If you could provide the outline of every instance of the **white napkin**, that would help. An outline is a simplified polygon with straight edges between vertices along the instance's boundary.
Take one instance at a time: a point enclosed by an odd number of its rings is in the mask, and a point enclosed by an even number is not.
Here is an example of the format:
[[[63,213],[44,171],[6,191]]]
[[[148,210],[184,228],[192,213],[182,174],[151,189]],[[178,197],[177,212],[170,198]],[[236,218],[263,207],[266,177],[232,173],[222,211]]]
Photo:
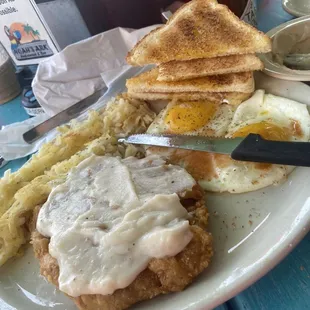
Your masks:
[[[40,104],[48,115],[53,116],[68,107],[107,85],[108,87],[120,74],[129,69],[125,59],[128,52],[135,44],[139,39],[156,27],[152,26],[143,29],[135,30],[120,28],[116,28],[79,42],[66,47],[63,51],[48,59],[40,63],[35,77],[32,84],[33,90],[36,97]]]
[[[39,149],[42,144],[54,138],[56,133],[54,130],[36,142],[30,145],[25,142],[22,137],[23,133],[27,131],[48,118],[56,114],[90,95],[94,92],[106,86],[110,86],[116,78],[125,73],[130,68],[125,59],[128,52],[143,36],[159,25],[155,25],[137,30],[120,28],[116,28],[68,46],[64,50],[40,63],[35,77],[32,84],[34,93],[38,101],[47,114],[41,115],[23,122],[11,124],[0,131],[0,155],[6,160],[10,160],[26,156],[35,152]]]
[[[46,114],[41,114],[34,118],[27,119],[26,121],[22,122],[15,123],[2,127],[2,130],[0,130],[0,153],[2,157],[6,160],[10,160],[23,157],[29,154],[31,154],[33,149],[39,149],[42,144],[50,140],[55,137],[55,132],[48,137],[41,139],[30,145],[24,142],[22,134],[27,131],[33,127],[49,118]]]

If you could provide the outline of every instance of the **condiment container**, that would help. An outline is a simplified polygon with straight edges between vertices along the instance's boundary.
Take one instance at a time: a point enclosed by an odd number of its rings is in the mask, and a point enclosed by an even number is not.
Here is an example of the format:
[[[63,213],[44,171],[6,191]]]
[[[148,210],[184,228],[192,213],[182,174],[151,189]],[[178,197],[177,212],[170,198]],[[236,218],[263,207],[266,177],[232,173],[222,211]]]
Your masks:
[[[264,72],[273,77],[286,80],[303,81],[310,81],[310,70],[306,69],[310,59],[310,16],[304,16],[284,23],[269,31],[267,34],[272,40],[272,52],[260,55],[261,60],[264,62],[265,67]],[[294,63],[294,57],[296,67],[301,68],[304,63],[305,70],[295,69],[287,63]]]
[[[0,104],[2,104],[9,101],[17,96],[21,91],[15,72],[15,68],[8,55],[0,43]]]

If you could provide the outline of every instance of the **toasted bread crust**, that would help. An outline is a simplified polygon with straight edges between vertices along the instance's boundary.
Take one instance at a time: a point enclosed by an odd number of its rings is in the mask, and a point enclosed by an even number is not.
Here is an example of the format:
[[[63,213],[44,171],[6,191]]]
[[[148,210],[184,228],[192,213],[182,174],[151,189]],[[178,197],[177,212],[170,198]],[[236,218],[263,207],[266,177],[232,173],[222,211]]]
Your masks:
[[[263,53],[271,51],[271,42],[268,36],[242,21],[228,9],[228,7],[217,3],[217,0],[193,0],[180,8],[170,19],[167,24],[152,31],[138,42],[134,48],[127,54],[127,62],[132,65],[140,66],[148,64],[155,64],[177,60],[188,60],[200,58],[211,58],[219,56],[258,53]]]
[[[173,61],[165,63],[159,65],[159,74],[157,80],[162,81],[176,81],[189,79],[207,76],[233,73],[254,71],[258,70],[262,70],[264,66],[261,60],[253,54],[246,55],[233,55],[220,57],[210,58],[197,59],[185,61]]]
[[[210,76],[186,80],[166,82],[157,80],[159,69],[155,68],[127,80],[126,85],[129,93],[138,92],[164,92],[206,92],[237,92],[250,93],[254,91],[254,80],[252,72],[235,73],[223,75]]]
[[[210,234],[204,230],[206,227],[208,219],[208,212],[204,205],[203,199],[194,203],[188,200],[188,206],[185,206],[189,212],[193,212],[190,221],[193,237],[191,241],[184,250],[174,257],[169,257],[161,259],[155,259],[151,260],[147,268],[126,288],[117,290],[111,295],[83,295],[73,299],[80,310],[122,310],[140,301],[151,299],[158,295],[173,292],[182,291],[199,274],[208,266],[213,255],[212,244],[212,238]],[[35,254],[40,263],[40,272],[51,283],[58,287],[59,267],[56,259],[51,256],[48,251],[49,239],[41,235],[37,230],[32,233],[32,242]],[[34,213],[34,222],[36,222],[36,218],[40,208],[41,207],[37,207]],[[197,197],[202,195],[201,189],[198,190]]]
[[[148,101],[162,100],[166,100],[170,101],[172,100],[185,101],[197,101],[206,100],[218,103],[228,102],[227,103],[233,105],[238,105],[251,97],[252,93],[225,92],[221,93],[209,92],[190,92],[168,93],[149,93],[129,92],[128,95],[133,98]]]

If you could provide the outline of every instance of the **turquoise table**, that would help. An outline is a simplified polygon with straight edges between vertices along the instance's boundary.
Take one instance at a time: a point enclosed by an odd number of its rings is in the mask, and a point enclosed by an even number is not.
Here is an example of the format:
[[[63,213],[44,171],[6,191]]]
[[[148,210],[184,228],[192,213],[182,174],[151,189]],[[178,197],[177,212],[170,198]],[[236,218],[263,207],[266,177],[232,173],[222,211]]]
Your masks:
[[[13,100],[0,106],[0,127],[10,124],[10,123],[22,121],[28,118],[28,116],[21,104],[21,100],[20,95]],[[25,158],[18,159],[10,162],[2,168],[0,170],[0,176],[1,178],[5,170],[10,169],[13,171],[17,170],[17,169],[27,161],[29,157],[25,157]]]
[[[249,288],[237,296],[216,309],[217,310],[271,310],[275,309],[284,310],[303,310],[310,309],[310,233],[305,238],[287,258],[264,277]],[[259,28],[265,32],[282,23],[293,18],[281,8],[281,0],[257,0],[258,12],[258,22]],[[20,102],[20,96],[10,102],[0,106],[0,126],[26,119],[27,115],[22,108]],[[12,161],[0,170],[0,177],[9,167],[13,172],[29,159],[27,158]]]

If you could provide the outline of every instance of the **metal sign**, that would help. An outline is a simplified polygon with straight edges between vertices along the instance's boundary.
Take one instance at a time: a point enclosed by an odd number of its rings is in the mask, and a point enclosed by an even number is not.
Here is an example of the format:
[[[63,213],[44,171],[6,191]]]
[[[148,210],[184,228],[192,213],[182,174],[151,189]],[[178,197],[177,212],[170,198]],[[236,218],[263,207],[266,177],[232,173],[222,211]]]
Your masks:
[[[12,59],[14,63],[18,66],[38,64],[42,60],[55,54],[60,50],[52,34],[33,0],[0,0],[0,41]]]

